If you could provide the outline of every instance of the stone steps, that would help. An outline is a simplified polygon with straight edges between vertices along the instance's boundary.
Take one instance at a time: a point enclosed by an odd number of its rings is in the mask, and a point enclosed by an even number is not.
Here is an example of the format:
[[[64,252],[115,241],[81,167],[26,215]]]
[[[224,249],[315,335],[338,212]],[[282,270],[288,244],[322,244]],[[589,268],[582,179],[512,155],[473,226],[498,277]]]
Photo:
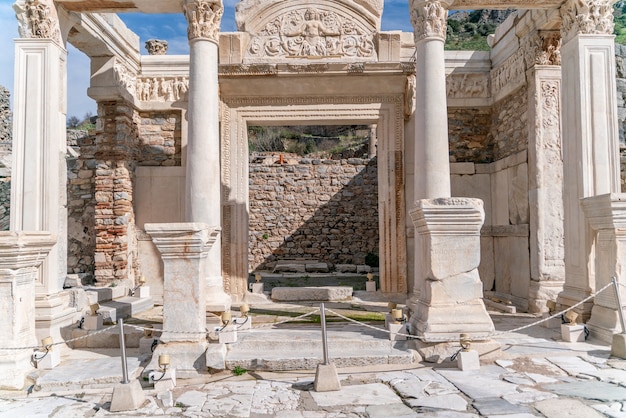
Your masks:
[[[238,366],[250,370],[298,370],[313,369],[324,360],[320,328],[301,327],[300,328],[270,329],[256,329],[249,332],[239,332],[237,343],[229,344],[226,359],[226,368],[232,369]],[[338,367],[349,367],[388,364],[413,364],[417,357],[407,341],[390,341],[386,333],[350,325],[328,325],[328,347],[330,360]]]

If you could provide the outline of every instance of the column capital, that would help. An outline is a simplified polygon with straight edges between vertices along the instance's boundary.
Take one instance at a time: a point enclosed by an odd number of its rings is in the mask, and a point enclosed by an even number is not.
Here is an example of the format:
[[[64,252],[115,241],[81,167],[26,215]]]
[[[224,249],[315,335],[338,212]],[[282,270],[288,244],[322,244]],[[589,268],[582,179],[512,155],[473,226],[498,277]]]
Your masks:
[[[613,5],[614,1],[610,0],[568,0],[561,6],[560,10],[562,21],[561,31],[563,39],[566,41],[579,34],[590,35],[588,34],[608,35],[612,35],[614,27]]]
[[[447,23],[448,8],[452,2],[451,0],[410,0],[409,3],[411,22],[414,28],[415,39],[416,43],[421,40],[427,38],[437,38],[443,40],[446,38]]]
[[[524,52],[525,61],[527,69],[531,68],[536,65],[561,65],[561,51],[562,39],[559,30],[548,30],[546,31],[536,31],[532,32],[523,38],[521,42],[521,47]]]
[[[219,32],[222,15],[224,10],[222,0],[213,1],[209,0],[185,0],[184,9],[185,16],[188,22],[188,39],[191,41],[197,39],[206,39],[218,43],[219,39]]]
[[[63,46],[61,35],[59,22],[56,8],[52,0],[19,0],[13,5],[18,23],[18,31],[21,38],[33,38],[50,39],[58,43]]]

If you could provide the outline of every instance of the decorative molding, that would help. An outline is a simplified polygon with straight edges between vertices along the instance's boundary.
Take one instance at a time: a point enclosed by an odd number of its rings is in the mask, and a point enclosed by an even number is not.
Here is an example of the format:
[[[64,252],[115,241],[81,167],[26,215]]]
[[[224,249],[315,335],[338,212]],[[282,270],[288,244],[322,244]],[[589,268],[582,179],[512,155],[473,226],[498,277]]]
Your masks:
[[[187,0],[183,7],[184,13],[188,23],[188,40],[205,39],[218,43],[219,41],[219,32],[221,20],[224,10],[221,0],[214,1],[200,0]]]
[[[140,101],[172,102],[181,100],[185,100],[189,87],[189,80],[185,77],[141,77],[136,79],[136,98]]]
[[[137,78],[135,74],[124,65],[117,61],[114,66],[114,74],[117,85],[132,96],[136,96],[136,88]]]
[[[33,38],[50,39],[55,41],[61,45],[63,45],[56,8],[52,0],[18,0],[13,6],[18,22],[18,31],[21,38]]]
[[[168,42],[164,40],[150,39],[145,42],[145,47],[149,55],[166,55],[168,48]]]
[[[526,82],[524,61],[525,57],[524,50],[520,48],[512,55],[508,58],[499,66],[491,71],[491,81],[492,95],[496,96],[500,91],[506,87],[512,89],[509,91],[512,91]]]
[[[292,72],[301,73],[322,73],[327,71],[329,67],[328,64],[287,64],[287,69]]]
[[[278,74],[278,70],[276,64],[219,64],[219,74],[222,75],[274,75]]]
[[[535,65],[561,65],[561,50],[562,40],[560,32],[556,31],[539,31],[531,34],[522,41],[522,48],[524,51],[526,64],[526,68],[530,68]]]
[[[291,10],[270,20],[259,33],[253,35],[247,48],[245,59],[260,59],[311,58],[339,58],[346,57],[376,60],[375,29],[366,27],[355,19],[348,15],[343,15],[331,10],[310,7]]]
[[[490,86],[488,73],[462,73],[458,74],[452,73],[447,76],[446,85],[448,98],[486,98],[490,97]]]
[[[556,145],[560,147],[560,116],[561,112],[560,105],[560,81],[551,80],[549,81],[541,81],[540,87],[541,103],[542,108],[541,115],[541,127],[545,134],[550,134],[557,143]]]
[[[394,103],[403,106],[404,98],[403,94],[390,94],[388,95],[378,95],[370,96],[366,95],[360,96],[329,96],[289,97],[261,97],[237,96],[223,97],[224,104],[229,107],[250,106],[271,106],[306,105],[329,104],[357,104],[380,103]]]
[[[568,40],[579,34],[604,34],[609,35],[613,33],[614,28],[613,5],[614,1],[610,0],[567,0],[561,7],[561,15],[562,19],[561,32],[564,39]]]
[[[447,19],[448,11],[441,1],[436,1],[410,0],[409,5],[411,22],[414,28],[415,42],[428,38],[437,38],[445,41],[447,28]]]
[[[362,63],[351,63],[347,65],[347,70],[348,74],[360,74],[364,73],[365,69],[365,65]]]

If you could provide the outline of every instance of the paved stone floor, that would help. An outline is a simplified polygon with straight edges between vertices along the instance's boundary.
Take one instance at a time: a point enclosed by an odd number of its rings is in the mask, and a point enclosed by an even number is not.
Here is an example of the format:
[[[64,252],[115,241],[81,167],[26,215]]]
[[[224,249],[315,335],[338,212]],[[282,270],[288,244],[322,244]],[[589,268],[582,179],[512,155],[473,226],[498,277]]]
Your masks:
[[[380,365],[338,370],[343,389],[335,392],[315,392],[312,387],[314,371],[282,372],[246,372],[238,377],[228,370],[199,380],[180,381],[173,390],[158,391],[142,382],[147,400],[139,410],[113,414],[109,410],[112,391],[111,379],[102,373],[101,381],[82,389],[45,390],[41,389],[30,392],[0,392],[0,417],[132,417],[136,416],[209,417],[429,417],[461,418],[482,416],[496,418],[559,417],[626,417],[626,360],[610,358],[610,347],[592,341],[583,343],[567,343],[560,341],[557,330],[536,326],[520,332],[501,335],[496,339],[502,346],[502,354],[496,361],[482,361],[480,371],[459,371],[452,362],[436,365],[422,362],[411,365]],[[530,315],[494,314],[492,316],[497,329],[506,330],[536,320]],[[119,361],[113,352],[102,351],[97,357],[99,368],[116,368]],[[73,363],[85,374],[85,367],[76,358]],[[136,363],[130,363],[133,374]]]

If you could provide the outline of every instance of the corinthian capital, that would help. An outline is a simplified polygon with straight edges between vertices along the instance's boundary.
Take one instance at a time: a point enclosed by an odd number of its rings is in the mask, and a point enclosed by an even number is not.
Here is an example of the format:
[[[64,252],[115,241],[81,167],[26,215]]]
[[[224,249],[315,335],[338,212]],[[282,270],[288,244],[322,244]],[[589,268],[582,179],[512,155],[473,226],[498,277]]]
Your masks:
[[[567,0],[561,7],[562,26],[561,31],[564,39],[569,39],[578,34],[612,34],[614,29],[613,14],[613,0]]]
[[[32,38],[51,39],[62,45],[62,42],[56,8],[51,0],[18,0],[13,6],[18,22],[18,30],[21,38]]]
[[[224,9],[221,0],[212,1],[208,0],[186,0],[184,7],[184,11],[188,24],[188,36],[189,40],[200,38],[207,39],[217,43],[219,39],[219,32],[220,24]]]
[[[415,38],[416,42],[422,39],[434,37],[445,40],[447,27],[447,20],[449,1],[414,0],[410,0],[409,3],[411,22],[414,28]]]

